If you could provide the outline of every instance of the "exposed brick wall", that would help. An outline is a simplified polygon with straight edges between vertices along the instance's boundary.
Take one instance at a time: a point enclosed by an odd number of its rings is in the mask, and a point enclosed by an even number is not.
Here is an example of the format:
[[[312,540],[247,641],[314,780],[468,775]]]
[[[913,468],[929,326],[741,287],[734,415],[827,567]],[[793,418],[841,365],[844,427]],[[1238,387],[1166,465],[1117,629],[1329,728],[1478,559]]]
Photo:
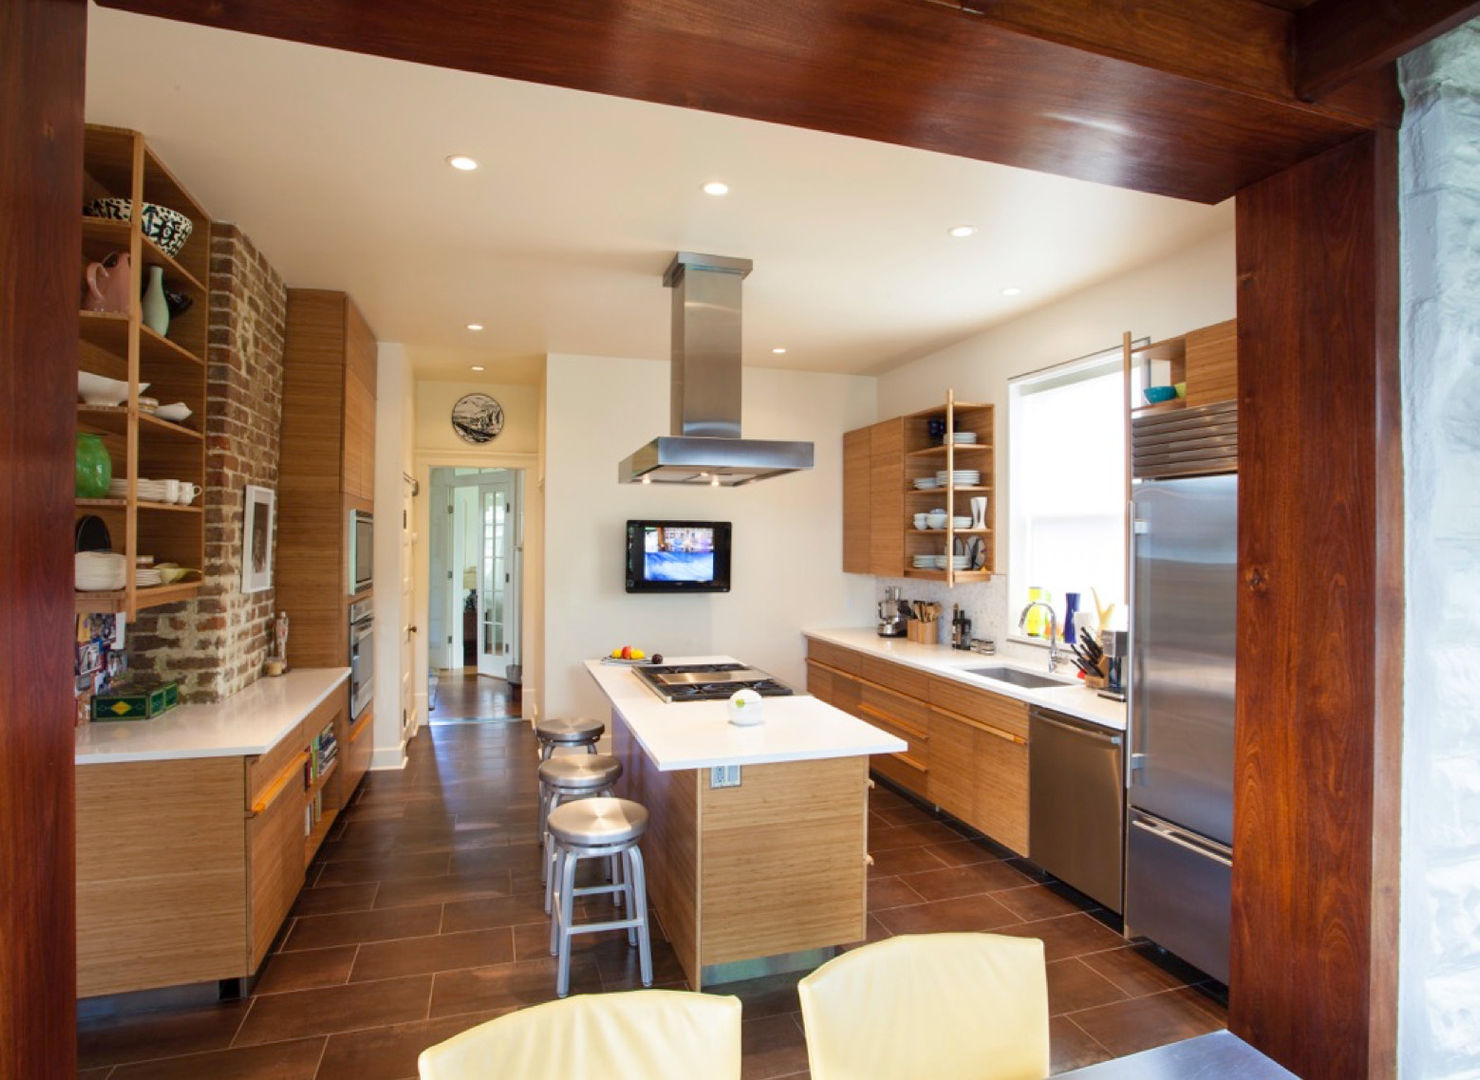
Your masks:
[[[247,686],[258,678],[269,644],[275,592],[271,590],[248,595],[241,591],[244,490],[247,483],[277,489],[281,419],[287,287],[248,238],[234,226],[219,225],[212,238],[206,421],[207,464],[204,502],[205,558],[203,585],[197,600],[143,612],[129,630],[129,666],[133,671],[167,675],[179,681],[183,699],[196,702],[217,701]]]

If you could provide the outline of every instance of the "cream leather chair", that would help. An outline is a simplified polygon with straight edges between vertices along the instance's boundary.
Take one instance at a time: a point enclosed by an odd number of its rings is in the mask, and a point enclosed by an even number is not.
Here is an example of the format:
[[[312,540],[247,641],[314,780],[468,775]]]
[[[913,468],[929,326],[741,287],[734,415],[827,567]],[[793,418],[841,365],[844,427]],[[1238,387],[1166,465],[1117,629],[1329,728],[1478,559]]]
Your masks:
[[[1041,1080],[1050,1072],[1049,1031],[1044,946],[1039,939],[974,933],[902,935],[860,947],[828,962],[798,983],[812,1080]]]
[[[662,990],[637,991],[576,996],[527,1008],[485,1022],[421,1052],[418,1061],[420,1080],[695,1080],[739,1080],[741,1073],[741,1002],[737,997]]]

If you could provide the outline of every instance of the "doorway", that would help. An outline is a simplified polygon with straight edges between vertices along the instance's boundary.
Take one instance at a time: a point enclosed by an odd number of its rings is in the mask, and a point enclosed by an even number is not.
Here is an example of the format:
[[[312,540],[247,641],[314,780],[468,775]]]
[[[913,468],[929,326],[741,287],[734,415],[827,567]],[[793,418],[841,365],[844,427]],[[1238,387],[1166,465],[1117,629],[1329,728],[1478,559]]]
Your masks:
[[[524,471],[520,469],[452,466],[431,468],[430,487],[428,624],[429,634],[429,721],[435,723],[475,720],[514,720],[520,717],[522,681],[521,642],[521,588],[524,546]]]

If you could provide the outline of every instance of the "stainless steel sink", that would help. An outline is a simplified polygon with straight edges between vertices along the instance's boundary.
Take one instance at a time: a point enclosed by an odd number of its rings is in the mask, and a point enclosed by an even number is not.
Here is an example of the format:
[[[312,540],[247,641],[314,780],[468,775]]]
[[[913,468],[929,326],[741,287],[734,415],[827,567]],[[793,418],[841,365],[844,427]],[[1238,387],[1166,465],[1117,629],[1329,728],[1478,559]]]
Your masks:
[[[1001,681],[1025,688],[1046,688],[1073,685],[1062,680],[1039,675],[1013,668],[998,665],[990,667],[971,669],[964,669],[965,673]]]

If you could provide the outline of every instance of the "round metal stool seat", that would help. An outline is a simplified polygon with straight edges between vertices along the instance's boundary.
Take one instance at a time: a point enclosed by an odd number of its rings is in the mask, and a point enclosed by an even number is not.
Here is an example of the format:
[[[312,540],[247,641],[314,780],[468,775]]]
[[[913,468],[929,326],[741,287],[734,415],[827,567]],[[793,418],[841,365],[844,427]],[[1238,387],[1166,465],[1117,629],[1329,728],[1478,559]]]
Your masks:
[[[597,797],[563,804],[550,812],[546,826],[557,843],[580,848],[605,847],[633,843],[645,833],[649,819],[648,811],[641,805],[630,800],[612,797]]]
[[[541,741],[558,745],[577,745],[594,742],[604,734],[605,726],[601,721],[588,718],[557,718],[542,719],[536,726],[536,734]]]
[[[538,769],[538,779],[543,785],[565,792],[576,792],[590,790],[601,791],[611,786],[622,774],[621,762],[613,755],[605,754],[556,756],[542,762]]]

